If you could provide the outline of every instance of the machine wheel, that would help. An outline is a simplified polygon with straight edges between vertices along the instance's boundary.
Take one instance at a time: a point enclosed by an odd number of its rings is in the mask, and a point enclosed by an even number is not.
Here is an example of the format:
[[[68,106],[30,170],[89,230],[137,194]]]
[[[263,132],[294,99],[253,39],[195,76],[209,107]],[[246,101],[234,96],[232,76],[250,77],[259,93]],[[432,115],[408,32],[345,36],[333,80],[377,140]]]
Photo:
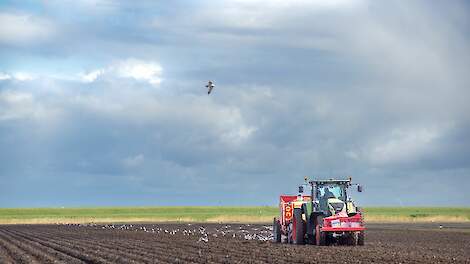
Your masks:
[[[273,236],[274,234],[273,240],[274,242],[279,243],[281,242],[281,229],[279,221],[275,218],[274,217],[273,226]]]
[[[287,243],[289,244],[293,243],[293,225],[292,221],[288,224],[287,231]]]
[[[358,242],[358,236],[357,232],[351,232],[347,234],[346,244],[350,246],[356,246]]]
[[[315,243],[316,245],[320,245],[321,240],[320,235],[320,231],[321,233],[320,228],[321,228],[320,225],[316,225],[315,228]]]
[[[357,238],[357,245],[362,246],[364,246],[365,240],[365,233],[364,231],[360,231]]]
[[[315,215],[312,213],[308,219],[306,225],[307,243],[313,245],[315,245],[316,241],[315,240],[315,224],[316,222]]]
[[[325,246],[326,244],[326,236],[327,236],[326,232],[321,232],[321,229],[323,221],[323,216],[317,216],[315,223],[315,244],[321,246]]]
[[[319,243],[318,245],[323,246],[327,246],[328,244],[327,236],[327,232],[320,232],[320,236],[319,234],[320,238]]]
[[[298,244],[301,245],[305,244],[305,233],[304,222],[302,218],[302,213],[301,209],[294,209],[294,213],[292,238],[294,244]]]
[[[307,235],[307,243],[311,245],[315,245],[316,243],[315,239],[315,235]]]

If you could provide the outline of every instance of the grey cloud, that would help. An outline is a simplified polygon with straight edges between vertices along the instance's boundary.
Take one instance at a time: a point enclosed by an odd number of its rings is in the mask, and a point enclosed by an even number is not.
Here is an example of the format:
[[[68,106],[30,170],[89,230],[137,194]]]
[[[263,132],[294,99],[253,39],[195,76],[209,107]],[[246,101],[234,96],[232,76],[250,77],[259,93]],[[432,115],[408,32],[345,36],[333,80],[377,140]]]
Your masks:
[[[329,177],[352,175],[354,179],[365,184],[367,192],[358,198],[367,205],[457,205],[442,197],[456,194],[464,206],[469,197],[464,191],[469,185],[469,111],[467,102],[469,78],[465,72],[469,65],[468,50],[468,18],[462,9],[469,9],[465,3],[436,4],[427,2],[399,3],[362,2],[345,8],[312,6],[301,1],[293,6],[278,8],[276,2],[264,10],[262,1],[211,3],[203,1],[187,5],[182,1],[174,4],[156,4],[146,1],[131,7],[123,2],[94,14],[89,20],[65,21],[57,13],[49,16],[68,32],[77,34],[59,36],[53,47],[43,48],[55,56],[65,55],[90,61],[86,63],[77,62],[77,74],[110,68],[115,63],[129,58],[161,65],[161,83],[152,85],[148,81],[120,77],[110,71],[88,81],[42,78],[27,82],[0,81],[0,129],[2,149],[0,156],[5,163],[0,175],[12,189],[9,196],[18,198],[26,181],[25,191],[39,193],[27,184],[40,185],[47,190],[61,188],[72,193],[63,203],[106,204],[151,204],[157,199],[170,203],[168,195],[178,196],[172,203],[217,204],[214,195],[230,204],[275,204],[277,195],[283,192],[295,192],[295,186],[304,176]],[[27,205],[27,199],[15,201],[1,196],[0,206]],[[203,85],[209,79],[215,79],[216,87],[213,94],[207,97]],[[43,205],[55,203],[52,197],[41,192]],[[112,24],[106,13],[123,19]],[[47,57],[41,48],[30,52]],[[12,102],[12,96],[31,95]],[[97,199],[81,198],[81,192]],[[434,196],[435,189],[439,189],[442,196]],[[397,192],[401,197],[389,200]],[[142,16],[136,17],[134,12],[142,12]],[[78,12],[88,13],[85,7]]]

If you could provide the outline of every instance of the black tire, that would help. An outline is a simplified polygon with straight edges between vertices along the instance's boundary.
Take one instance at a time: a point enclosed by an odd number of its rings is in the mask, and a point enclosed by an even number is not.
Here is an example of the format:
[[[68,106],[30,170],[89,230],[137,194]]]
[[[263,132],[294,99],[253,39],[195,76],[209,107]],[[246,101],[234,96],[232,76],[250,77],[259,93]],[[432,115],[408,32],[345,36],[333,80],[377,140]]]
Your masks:
[[[347,240],[346,238],[347,243],[346,244],[350,246],[356,246],[358,242],[358,236],[357,232],[349,232],[351,233],[347,234]]]
[[[327,233],[325,232],[321,232],[320,229],[322,228],[323,222],[323,217],[322,215],[318,215],[316,218],[315,223],[315,244],[319,246],[323,246],[327,245]]]
[[[320,232],[320,237],[319,246],[326,246],[328,245],[327,241],[328,243],[327,238],[327,232]]]
[[[281,241],[281,229],[279,221],[275,218],[274,217],[273,226],[273,241],[277,243],[280,243]]]
[[[316,244],[315,237],[316,236],[308,234],[307,236],[307,240],[306,243],[311,245],[315,245]]]
[[[297,208],[298,209],[294,209],[294,220],[293,218],[294,223],[293,228],[294,228],[293,232],[295,232],[295,236],[293,238],[293,243],[296,244],[301,245],[305,244],[305,230],[304,226],[305,224],[302,218],[302,210]]]
[[[311,213],[309,217],[307,214],[305,214],[306,218],[305,232],[306,234],[306,243],[309,244],[314,245],[315,243],[315,234],[314,236],[315,230],[315,219],[316,215],[313,213]],[[307,212],[306,204],[302,205],[302,210],[305,212]]]
[[[358,235],[357,244],[357,245],[362,246],[364,246],[365,242],[365,233],[364,231],[360,231]]]
[[[288,226],[287,229],[287,242],[288,244],[292,244],[293,242],[293,225],[292,221],[291,221]]]

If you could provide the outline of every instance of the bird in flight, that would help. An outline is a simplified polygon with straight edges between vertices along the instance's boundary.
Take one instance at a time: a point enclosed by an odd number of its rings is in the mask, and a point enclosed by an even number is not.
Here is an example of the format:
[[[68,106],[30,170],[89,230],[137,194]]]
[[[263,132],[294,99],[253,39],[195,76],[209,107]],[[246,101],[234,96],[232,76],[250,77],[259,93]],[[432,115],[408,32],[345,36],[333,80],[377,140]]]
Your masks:
[[[215,86],[213,82],[214,81],[209,80],[207,85],[206,86],[208,89],[208,94],[210,94],[212,90]]]

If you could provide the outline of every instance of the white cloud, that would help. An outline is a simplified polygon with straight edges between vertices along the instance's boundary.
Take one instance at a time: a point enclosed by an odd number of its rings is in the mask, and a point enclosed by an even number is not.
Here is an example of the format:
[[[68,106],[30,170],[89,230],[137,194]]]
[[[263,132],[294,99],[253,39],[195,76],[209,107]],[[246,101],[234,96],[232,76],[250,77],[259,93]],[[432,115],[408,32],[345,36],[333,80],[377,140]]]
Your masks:
[[[9,74],[3,73],[0,72],[0,81],[4,80],[8,80],[12,78],[11,77]]]
[[[93,82],[100,76],[105,73],[105,70],[103,69],[98,69],[84,74],[80,74],[80,77],[82,81],[88,83]]]
[[[359,149],[346,151],[345,156],[353,160],[360,161],[365,161],[374,166],[379,166],[404,163],[402,164],[412,163],[423,157],[433,155],[433,150],[436,146],[438,139],[443,136],[445,127],[434,127],[409,128],[405,129],[395,129],[388,134],[371,141],[369,145]]]
[[[96,81],[98,78],[102,77],[107,79],[120,78],[126,78],[147,82],[155,86],[160,84],[162,80],[162,73],[163,69],[157,62],[140,60],[131,58],[125,60],[119,61],[112,64],[105,68],[97,69],[91,71],[86,73],[79,74],[79,77],[82,82],[89,83]]]
[[[157,85],[161,83],[162,67],[158,63],[145,61],[134,59],[127,59],[127,60],[119,62],[116,66],[112,67],[118,76],[126,78],[132,78],[136,80],[142,81],[146,81],[154,85]]]
[[[26,81],[30,81],[35,79],[35,76],[32,74],[27,72],[23,72],[5,73],[1,73],[0,71],[0,81],[5,80],[9,80]]]
[[[153,97],[148,90],[141,90],[135,91],[132,87],[120,86],[118,90],[114,90],[111,94],[82,96],[75,96],[73,100],[85,108],[94,112],[116,119],[125,120],[130,123],[142,125],[165,125],[170,127],[183,125],[190,128],[194,131],[205,131],[202,137],[207,138],[220,142],[229,146],[236,146],[244,143],[252,137],[258,129],[255,125],[248,123],[238,108],[217,103],[204,96],[200,97],[195,97],[191,95],[182,95],[175,97],[167,95],[162,99]]]
[[[16,45],[16,44],[27,45],[33,45],[39,41],[43,41],[46,40],[54,34],[56,30],[56,26],[50,21],[44,18],[34,16],[26,14],[18,14],[0,13],[0,43],[4,43]]]
[[[419,128],[421,129],[405,130],[398,130],[392,131],[388,140],[380,144],[373,146],[369,154],[369,159],[372,163],[379,164],[401,161],[405,161],[409,159],[414,159],[418,156],[425,153],[425,151],[439,135],[437,130],[434,128]]]
[[[24,72],[17,72],[13,74],[13,76],[16,80],[21,81],[29,81],[34,80],[35,77],[32,74]]]
[[[30,81],[37,79],[64,81],[74,81],[86,83],[91,83],[97,81],[100,77],[106,80],[110,80],[118,78],[132,79],[138,81],[146,82],[155,87],[161,83],[162,79],[162,74],[163,68],[157,62],[140,60],[131,58],[129,59],[118,61],[104,68],[100,68],[89,71],[76,74],[37,73],[23,72],[22,71],[10,73],[0,72],[0,81],[5,80]]]

